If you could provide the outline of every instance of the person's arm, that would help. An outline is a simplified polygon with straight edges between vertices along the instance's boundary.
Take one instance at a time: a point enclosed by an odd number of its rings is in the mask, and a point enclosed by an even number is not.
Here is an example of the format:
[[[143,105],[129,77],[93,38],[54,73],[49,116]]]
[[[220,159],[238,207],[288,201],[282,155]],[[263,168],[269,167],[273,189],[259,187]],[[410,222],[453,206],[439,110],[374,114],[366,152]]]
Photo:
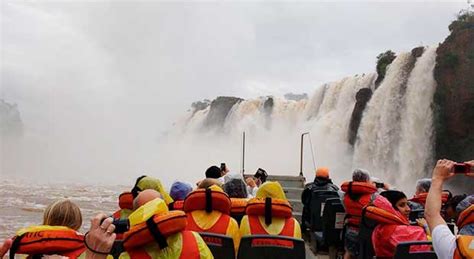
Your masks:
[[[441,200],[442,188],[444,181],[454,176],[453,170],[454,162],[449,160],[444,159],[438,161],[433,171],[431,187],[430,187],[426,201],[424,214],[429,227],[432,233],[435,227],[439,225],[446,225],[446,223],[440,214],[441,208]]]
[[[116,234],[114,233],[115,227],[112,223],[112,218],[108,217],[102,213],[100,213],[91,220],[91,228],[87,233],[84,241],[86,245],[87,249],[86,254],[86,259],[105,259],[111,250],[115,240]]]
[[[6,239],[2,245],[1,244],[0,251],[0,258],[3,258],[10,248],[11,248],[12,244],[12,239],[8,238],[10,239]]]

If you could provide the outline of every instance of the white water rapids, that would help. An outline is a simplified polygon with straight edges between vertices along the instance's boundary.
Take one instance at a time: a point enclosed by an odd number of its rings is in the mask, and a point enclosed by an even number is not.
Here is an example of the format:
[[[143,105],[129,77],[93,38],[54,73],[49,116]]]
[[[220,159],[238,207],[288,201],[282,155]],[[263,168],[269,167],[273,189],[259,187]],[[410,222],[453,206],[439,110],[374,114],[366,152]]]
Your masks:
[[[160,163],[164,163],[165,168],[178,163],[183,171],[203,171],[211,163],[227,162],[233,171],[241,171],[242,143],[242,131],[246,132],[246,153],[245,168],[247,172],[252,173],[259,167],[265,168],[270,174],[297,174],[299,170],[299,151],[300,137],[303,132],[310,132],[314,153],[316,166],[326,166],[330,168],[332,178],[337,182],[349,179],[351,172],[354,168],[366,168],[375,176],[388,181],[397,186],[402,186],[409,193],[407,186],[412,187],[415,179],[428,174],[427,169],[433,164],[433,127],[432,102],[435,85],[433,74],[437,48],[427,48],[422,56],[416,59],[409,53],[401,53],[389,67],[385,79],[374,92],[364,112],[354,148],[348,142],[349,125],[356,100],[356,93],[362,88],[375,89],[374,82],[377,74],[357,75],[317,87],[312,95],[306,100],[295,101],[274,97],[272,114],[267,114],[264,110],[265,97],[243,101],[234,105],[227,115],[223,124],[218,127],[209,127],[206,120],[210,107],[187,116],[178,122],[162,144],[162,150],[173,150],[173,152],[161,152]],[[314,168],[308,139],[304,140],[304,173],[308,180],[313,178]],[[198,179],[201,175],[190,177]]]

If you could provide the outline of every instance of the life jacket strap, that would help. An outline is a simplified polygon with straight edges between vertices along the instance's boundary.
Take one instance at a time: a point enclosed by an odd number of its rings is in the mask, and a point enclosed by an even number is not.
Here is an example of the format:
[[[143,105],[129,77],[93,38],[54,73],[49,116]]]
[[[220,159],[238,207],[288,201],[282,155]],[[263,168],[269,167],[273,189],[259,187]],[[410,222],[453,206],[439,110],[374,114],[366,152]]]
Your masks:
[[[168,245],[165,237],[160,231],[155,223],[153,219],[153,217],[152,217],[146,221],[147,227],[150,232],[155,240],[158,244],[161,249],[166,248]]]
[[[206,194],[206,207],[205,209],[207,213],[213,212],[212,211],[212,190],[209,188],[207,188],[206,191],[205,196]]]
[[[272,199],[269,197],[268,196],[265,200],[265,223],[267,226],[271,224],[272,222]]]
[[[24,234],[19,236],[17,236],[13,241],[10,250],[9,258],[12,259],[16,258],[15,257],[15,255],[19,248],[21,240],[24,236]]]

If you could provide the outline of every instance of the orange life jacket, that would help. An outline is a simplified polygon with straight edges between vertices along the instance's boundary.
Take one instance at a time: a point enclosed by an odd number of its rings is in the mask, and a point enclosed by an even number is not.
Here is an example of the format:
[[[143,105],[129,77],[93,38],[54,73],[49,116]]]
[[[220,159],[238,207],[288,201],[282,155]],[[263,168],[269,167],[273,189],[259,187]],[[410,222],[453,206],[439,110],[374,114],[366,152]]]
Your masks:
[[[15,254],[40,255],[49,255],[53,254],[65,256],[71,258],[76,258],[82,254],[85,250],[84,241],[84,236],[75,230],[64,227],[48,226],[38,226],[41,227],[45,227],[46,229],[41,229],[29,231],[20,235],[14,236],[12,246],[10,249],[10,257],[11,259],[15,258]]]
[[[454,254],[454,259],[474,258],[474,237],[472,236],[460,235],[457,239],[457,247]],[[474,224],[474,205],[471,206],[464,210],[459,216],[457,223],[458,228],[460,229],[465,226],[469,224]]]
[[[223,192],[212,190],[210,188],[206,189],[199,189],[190,193],[186,198],[184,202],[183,210],[187,213],[187,224],[186,230],[194,231],[199,232],[206,232],[219,234],[226,235],[230,220],[230,214],[231,201],[227,194]],[[191,213],[191,212],[196,210],[205,210],[208,212],[215,210],[222,213],[220,217],[212,227],[208,229],[203,229],[198,226]]]
[[[230,212],[231,216],[236,216],[245,215],[245,212],[247,204],[247,199],[241,198],[230,198],[231,200],[231,207]]]
[[[417,195],[414,195],[413,198],[410,199],[410,201],[418,203],[424,206],[425,206],[426,200],[428,194],[426,191],[425,193],[421,193]],[[445,204],[448,200],[450,194],[447,192],[442,192],[441,197],[442,204]]]
[[[474,205],[472,205],[468,207],[468,208],[461,212],[458,218],[457,223],[458,228],[460,229],[465,226],[469,224],[473,224],[474,222]]]
[[[183,231],[187,225],[185,213],[181,211],[170,211],[163,213],[154,215],[153,217],[142,223],[132,226],[128,231],[124,233],[123,246],[126,251],[132,251],[145,245],[156,241],[161,249],[167,246],[166,242],[166,238],[173,234]]]
[[[207,229],[203,229],[197,225],[191,213],[187,213],[187,225],[186,230],[188,230],[198,232],[206,232],[224,235],[226,235],[230,220],[230,216],[225,214],[221,214],[221,215],[217,221],[211,228]]]
[[[395,214],[381,208],[379,208],[375,206],[370,205],[366,207],[365,208],[365,216],[377,222],[382,224],[395,225],[409,225],[409,224],[408,220],[404,217],[400,217],[399,215]]]
[[[262,225],[259,216],[265,216],[265,225],[270,225],[272,222],[272,217],[283,218],[285,219],[285,224],[281,231],[278,235],[292,237],[294,237],[295,224],[294,219],[292,216],[292,208],[290,204],[287,200],[266,198],[265,199],[259,198],[255,198],[250,200],[249,201],[246,210],[248,216],[250,231],[251,235],[269,235],[269,234]],[[251,245],[275,245],[279,246],[292,247],[293,243],[291,241],[264,239],[254,239]]]
[[[469,236],[463,235],[458,237],[456,241],[456,248],[454,254],[453,259],[469,259],[474,258],[474,236]]]
[[[119,195],[119,207],[122,209],[128,209],[133,210],[133,199],[134,201],[133,194],[130,192],[123,192],[123,193]]]
[[[175,201],[171,203],[168,206],[170,211],[171,210],[183,210],[184,204],[184,200],[175,200]]]
[[[346,182],[341,185],[341,190],[345,192],[343,202],[346,210],[347,220],[348,225],[352,227],[359,228],[360,223],[362,214],[362,209],[373,199],[372,195],[378,190],[373,184],[366,182],[352,182]]]
[[[195,237],[191,231],[183,231],[181,232],[182,238],[182,246],[181,253],[179,259],[200,259],[200,254],[196,238]],[[152,257],[143,249],[133,249],[126,252],[129,254],[130,258],[145,259],[152,259]]]
[[[192,192],[185,198],[184,202],[183,209],[186,213],[197,210],[205,210],[209,212],[216,210],[228,215],[230,214],[231,201],[227,194],[223,192],[213,190],[208,188],[206,189],[199,189]]]

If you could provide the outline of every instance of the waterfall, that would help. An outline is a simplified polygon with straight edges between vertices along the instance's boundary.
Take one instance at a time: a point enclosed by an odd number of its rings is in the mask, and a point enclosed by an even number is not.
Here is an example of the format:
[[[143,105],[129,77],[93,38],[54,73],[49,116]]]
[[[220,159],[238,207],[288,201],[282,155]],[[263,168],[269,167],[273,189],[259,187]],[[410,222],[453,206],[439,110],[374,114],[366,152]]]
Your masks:
[[[435,90],[436,84],[433,73],[436,62],[436,48],[430,47],[425,52],[417,61],[415,67],[412,71],[407,84],[407,90],[405,96],[405,105],[401,115],[401,140],[398,152],[398,156],[400,160],[400,183],[408,183],[413,176],[419,177],[423,177],[427,175],[433,167],[433,112],[431,104]]]
[[[409,53],[400,53],[388,69],[384,80],[376,90],[374,83],[377,77],[375,73],[352,76],[316,87],[308,99],[290,100],[278,96],[266,97],[237,101],[228,97],[219,97],[220,105],[210,106],[197,111],[192,111],[175,125],[176,130],[170,135],[159,160],[162,164],[179,163],[183,171],[195,171],[196,164],[202,173],[209,164],[223,162],[227,162],[232,171],[239,171],[241,163],[241,133],[246,131],[246,172],[252,173],[259,167],[265,168],[270,174],[297,174],[299,167],[299,143],[302,132],[309,132],[313,145],[316,166],[326,166],[330,168],[332,178],[337,182],[349,179],[353,168],[365,168],[370,170],[373,175],[399,186],[427,173],[425,169],[432,164],[432,113],[431,106],[434,89],[433,71],[436,52],[436,48],[430,48],[417,60]],[[373,94],[363,113],[355,144],[351,146],[348,139],[349,127],[356,102],[356,93],[363,88],[371,89]],[[308,180],[314,177],[312,158],[309,144],[305,139],[304,172]],[[209,126],[208,118],[210,113],[224,115],[222,124]],[[191,162],[182,164],[178,159],[185,155]],[[200,179],[201,173],[196,176],[189,179]],[[173,155],[173,151],[182,154],[178,157]]]
[[[368,169],[375,175],[393,181],[395,176],[398,171],[398,153],[396,152],[400,137],[400,112],[403,102],[403,98],[404,88],[407,82],[413,59],[410,53],[401,53],[393,62],[388,69],[385,79],[374,93],[365,110],[358,133],[358,139],[356,142],[354,154],[354,166]]]

